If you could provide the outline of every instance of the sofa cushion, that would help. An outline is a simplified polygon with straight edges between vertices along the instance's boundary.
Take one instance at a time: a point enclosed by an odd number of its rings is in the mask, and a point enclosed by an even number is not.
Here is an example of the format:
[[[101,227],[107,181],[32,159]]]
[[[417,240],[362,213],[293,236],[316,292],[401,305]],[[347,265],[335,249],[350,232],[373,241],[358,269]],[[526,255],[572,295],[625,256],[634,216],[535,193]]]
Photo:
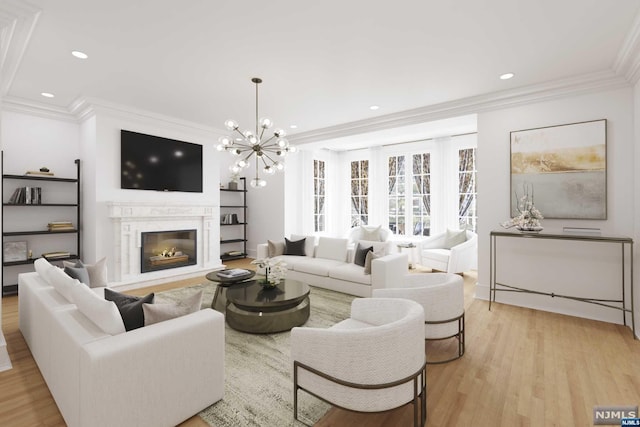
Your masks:
[[[335,260],[337,261],[346,262],[348,249],[348,239],[344,238],[340,238],[320,237],[315,252],[315,257],[317,258]]]
[[[447,264],[449,260],[450,254],[451,253],[449,249],[426,249],[422,251],[422,257],[438,261]]]
[[[373,246],[369,246],[363,245],[359,242],[356,248],[354,256],[354,261],[353,259],[354,264],[364,267],[365,265],[365,261],[368,253],[372,251],[373,251]]]
[[[47,273],[50,268],[55,268],[49,261],[42,257],[35,260],[34,265],[35,270],[39,275],[48,285],[52,285],[48,280],[48,275]]]
[[[126,331],[128,331],[139,328],[144,326],[144,316],[142,304],[147,303],[151,304],[154,300],[154,293],[151,293],[143,297],[139,297],[125,294],[119,293],[108,288],[104,288],[104,299],[115,303],[122,318]]]
[[[313,274],[314,275],[327,277],[332,269],[340,266],[346,263],[342,261],[320,258],[312,258],[314,259],[309,259],[298,262],[295,267],[295,271],[303,273]]]
[[[293,241],[285,238],[285,242],[284,255],[306,256],[305,245],[306,239],[297,240]]]
[[[466,241],[466,230],[455,230],[447,229],[444,244],[444,249],[450,249]]]
[[[104,332],[111,335],[116,335],[125,332],[125,326],[121,316],[115,303],[101,298],[89,288],[78,283],[73,289],[73,301],[80,312],[99,327]]]
[[[202,304],[203,294],[203,290],[199,290],[191,295],[176,303],[156,304],[151,304],[145,303],[142,305],[144,314],[144,326],[179,317],[199,311]]]
[[[283,255],[284,254],[285,246],[285,242],[283,241],[279,241],[275,242],[270,240],[268,240],[268,251],[267,256],[271,258],[277,256]]]
[[[306,256],[285,255],[281,255],[279,256],[273,257],[272,260],[277,261],[281,261],[285,263],[288,270],[295,270],[296,265],[299,263],[307,260]]]
[[[298,240],[305,239],[305,255],[309,257],[313,257],[316,243],[316,237],[312,235],[305,236],[292,234],[291,236],[291,240]]]
[[[80,282],[76,279],[72,278],[61,269],[54,266],[53,268],[49,269],[45,272],[45,276],[48,282],[66,299],[70,302],[75,302],[74,300],[73,291],[76,286],[81,286]],[[87,287],[82,285],[84,287],[88,289]]]
[[[364,267],[364,274],[366,275],[370,275],[371,273],[371,264],[373,260],[381,257],[385,255],[381,252],[377,252],[369,251],[366,255]]]
[[[329,273],[329,277],[340,280],[368,285],[372,284],[371,283],[371,275],[364,275],[364,268],[355,264],[351,263],[344,263],[343,265],[337,266],[331,269]]]

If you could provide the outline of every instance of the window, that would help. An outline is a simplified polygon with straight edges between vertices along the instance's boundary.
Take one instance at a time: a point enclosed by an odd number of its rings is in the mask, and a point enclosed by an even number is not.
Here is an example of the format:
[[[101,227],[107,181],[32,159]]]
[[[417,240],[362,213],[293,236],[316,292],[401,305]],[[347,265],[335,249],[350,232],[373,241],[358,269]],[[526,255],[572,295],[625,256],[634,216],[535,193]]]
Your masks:
[[[475,159],[476,151],[475,147],[458,150],[458,184],[459,192],[458,215],[460,228],[465,228],[469,230],[476,231],[477,222],[476,199],[476,164]]]
[[[388,157],[388,227],[394,234],[403,235],[423,235],[428,236],[430,232],[430,203],[431,199],[430,178],[430,153],[424,153],[407,156],[401,155]],[[411,212],[407,211],[406,205],[411,204]],[[411,187],[407,195],[407,183]]]
[[[368,204],[368,184],[369,160],[351,161],[351,226],[367,225],[369,213]]]
[[[320,160],[314,160],[314,230],[317,232],[322,232],[326,230],[326,218],[325,207],[326,195],[325,162]]]
[[[405,207],[405,156],[392,156],[388,158],[388,200],[389,204],[388,213],[389,222],[388,227],[395,234],[405,235],[406,214]]]
[[[413,154],[413,168],[412,203],[413,208],[412,213],[413,235],[417,235],[430,236],[431,221],[431,186],[430,163],[430,153]]]

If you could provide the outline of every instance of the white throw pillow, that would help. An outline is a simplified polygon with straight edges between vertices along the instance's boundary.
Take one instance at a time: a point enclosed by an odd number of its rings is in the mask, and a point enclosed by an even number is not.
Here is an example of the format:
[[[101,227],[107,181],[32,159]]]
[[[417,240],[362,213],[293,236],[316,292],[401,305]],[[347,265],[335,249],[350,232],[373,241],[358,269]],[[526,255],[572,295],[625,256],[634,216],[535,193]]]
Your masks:
[[[104,287],[108,287],[107,274],[107,270],[106,257],[104,257],[98,261],[94,264],[86,264],[79,260],[76,262],[63,261],[63,264],[65,267],[74,268],[82,267],[86,268],[89,278],[89,283],[85,283],[91,288]]]
[[[386,255],[391,252],[389,252],[389,243],[387,242],[373,241],[363,240],[359,240],[356,244],[356,248],[358,243],[359,244],[364,247],[373,247],[373,251],[379,253],[377,254]]]
[[[445,238],[444,247],[446,249],[450,249],[466,241],[466,230],[455,230],[447,229]]]
[[[145,326],[183,316],[200,310],[201,308],[203,296],[203,290],[199,290],[190,296],[176,303],[154,304],[143,303],[144,321]]]
[[[274,241],[268,240],[268,257],[273,257],[283,255],[285,250],[285,242],[283,241]]]
[[[348,249],[348,239],[344,238],[340,238],[320,237],[318,245],[316,249],[315,257],[318,258],[328,259],[346,262]]]
[[[100,328],[104,332],[111,335],[116,335],[125,332],[125,326],[116,304],[112,301],[108,301],[100,297],[88,287],[80,284],[78,280],[78,285],[73,290],[73,299],[79,311]]]

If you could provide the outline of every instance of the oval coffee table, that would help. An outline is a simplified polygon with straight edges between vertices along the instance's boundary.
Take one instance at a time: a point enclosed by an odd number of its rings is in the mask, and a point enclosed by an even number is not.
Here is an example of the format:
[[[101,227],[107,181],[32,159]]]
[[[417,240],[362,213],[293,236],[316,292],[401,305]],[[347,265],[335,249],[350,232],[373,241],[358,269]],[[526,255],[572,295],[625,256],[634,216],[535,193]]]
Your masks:
[[[303,325],[309,317],[310,312],[309,289],[308,285],[298,280],[286,279],[272,289],[263,289],[257,279],[235,284],[227,288],[226,294],[227,304],[225,312],[225,317],[228,325],[234,329],[245,332],[254,333],[270,333],[286,331],[294,327]]]

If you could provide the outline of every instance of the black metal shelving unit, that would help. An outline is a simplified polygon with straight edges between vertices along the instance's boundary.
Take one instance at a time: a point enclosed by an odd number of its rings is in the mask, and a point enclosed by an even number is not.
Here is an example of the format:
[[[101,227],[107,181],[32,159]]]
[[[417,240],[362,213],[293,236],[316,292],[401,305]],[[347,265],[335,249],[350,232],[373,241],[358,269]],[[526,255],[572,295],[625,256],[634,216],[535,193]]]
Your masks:
[[[221,250],[221,260],[224,261],[246,258],[247,254],[247,199],[246,178],[241,176],[242,189],[220,189],[221,192],[238,193],[242,193],[242,204],[229,204],[221,205],[221,218],[223,213],[239,213],[236,211],[241,211],[242,216],[238,222],[228,224],[221,221],[220,227],[242,227],[242,234],[240,237],[230,239],[220,240]],[[242,243],[243,249],[240,255],[229,255],[227,251],[223,251],[224,246],[230,244],[236,244],[238,243]],[[228,212],[223,212],[224,210]]]
[[[2,186],[2,228],[3,244],[6,237],[19,236],[33,236],[67,234],[76,234],[75,252],[68,256],[54,257],[49,258],[50,261],[58,261],[79,259],[81,252],[81,199],[80,176],[80,159],[73,161],[76,165],[76,178],[63,178],[51,176],[2,174],[3,185]],[[49,207],[69,207],[75,209],[75,228],[71,230],[50,231],[48,230],[32,230],[6,231],[8,225],[5,215],[6,209],[46,208]],[[40,181],[58,183],[75,183],[76,191],[76,203],[8,203],[4,201],[4,188],[6,180],[18,181]],[[2,294],[7,295],[18,293],[18,284],[4,285],[4,269],[15,266],[33,264],[36,257],[18,261],[4,261],[4,250],[2,254],[3,279]]]

